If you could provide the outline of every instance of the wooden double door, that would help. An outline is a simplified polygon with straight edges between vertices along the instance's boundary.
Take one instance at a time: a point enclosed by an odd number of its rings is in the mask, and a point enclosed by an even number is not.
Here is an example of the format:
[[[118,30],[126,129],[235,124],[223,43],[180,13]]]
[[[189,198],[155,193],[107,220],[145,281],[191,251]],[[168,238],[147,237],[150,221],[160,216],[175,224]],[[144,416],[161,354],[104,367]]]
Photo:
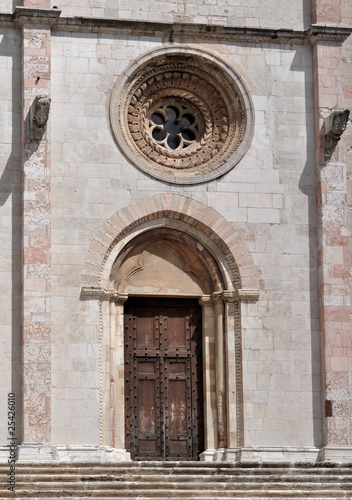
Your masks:
[[[201,309],[196,300],[180,299],[163,299],[129,298],[125,304],[125,404],[126,426],[126,448],[134,460],[198,460],[199,454],[203,451],[204,435],[203,415],[202,344]]]

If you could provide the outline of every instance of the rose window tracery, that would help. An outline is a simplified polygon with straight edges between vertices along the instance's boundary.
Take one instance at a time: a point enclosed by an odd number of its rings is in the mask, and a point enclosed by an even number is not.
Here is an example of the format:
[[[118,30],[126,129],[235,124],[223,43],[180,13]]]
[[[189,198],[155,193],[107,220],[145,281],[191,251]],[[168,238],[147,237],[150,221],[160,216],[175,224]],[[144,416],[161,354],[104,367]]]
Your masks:
[[[249,145],[250,128],[248,126],[249,100],[245,101],[237,83],[224,70],[212,60],[193,55],[172,53],[151,59],[133,71],[128,77],[112,94],[110,110],[112,128],[119,143],[133,163],[148,173],[166,181],[175,182],[202,182],[223,174],[240,160]],[[242,144],[245,134],[248,139]]]
[[[172,102],[168,102],[164,104],[156,106],[150,113],[149,122],[149,132],[158,145],[163,146],[166,150],[170,150],[174,151],[188,148],[196,141],[200,139],[202,127],[200,118],[189,106],[182,103]]]

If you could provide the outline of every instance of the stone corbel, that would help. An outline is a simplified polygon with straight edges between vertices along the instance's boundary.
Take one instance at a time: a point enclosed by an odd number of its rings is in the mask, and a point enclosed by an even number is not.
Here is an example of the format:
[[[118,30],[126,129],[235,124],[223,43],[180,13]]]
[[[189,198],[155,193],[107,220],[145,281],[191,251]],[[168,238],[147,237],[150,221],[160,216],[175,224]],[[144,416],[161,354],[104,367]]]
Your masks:
[[[337,144],[341,137],[341,136],[346,129],[350,111],[347,109],[344,110],[338,110],[331,113],[325,120],[324,126],[325,130],[326,148],[328,150],[332,150],[336,148]]]
[[[45,132],[50,110],[51,100],[49,97],[41,96],[36,96],[34,101],[30,109],[29,116],[29,138],[32,140],[41,140]]]

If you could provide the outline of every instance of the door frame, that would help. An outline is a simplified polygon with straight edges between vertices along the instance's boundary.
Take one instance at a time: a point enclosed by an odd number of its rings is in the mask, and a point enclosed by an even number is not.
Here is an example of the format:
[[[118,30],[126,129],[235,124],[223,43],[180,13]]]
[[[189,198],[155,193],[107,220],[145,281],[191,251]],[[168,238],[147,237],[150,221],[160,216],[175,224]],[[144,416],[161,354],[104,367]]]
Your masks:
[[[243,404],[242,385],[240,304],[236,292],[224,291],[198,297],[187,296],[183,298],[198,298],[202,311],[203,388],[204,430],[204,451],[198,459],[207,461],[236,459],[243,434]],[[124,371],[125,367],[124,356],[124,304],[129,295],[116,292],[105,294],[105,300],[100,301],[102,324],[101,336],[103,361],[102,384],[102,414],[101,437],[103,444],[123,451],[126,459],[130,459],[130,454],[126,452],[125,441],[125,388]]]
[[[260,275],[247,244],[245,234],[238,230],[218,212],[211,207],[181,194],[168,192],[145,197],[116,211],[95,233],[86,252],[81,278],[81,299],[85,301],[84,310],[84,325],[98,330],[100,351],[99,390],[99,445],[124,459],[128,459],[124,449],[124,417],[121,411],[124,399],[121,371],[123,364],[122,337],[120,333],[123,327],[123,304],[127,297],[123,290],[115,288],[110,276],[116,261],[129,243],[137,236],[144,234],[147,239],[149,231],[155,228],[173,229],[181,232],[194,242],[199,251],[206,249],[216,263],[222,277],[222,285],[197,296],[202,306],[204,352],[208,352],[209,357],[204,370],[205,416],[205,451],[201,459],[212,460],[223,458],[232,461],[239,461],[244,440],[243,423],[243,399],[241,321],[244,329],[253,323],[253,316],[257,317],[256,304],[260,295]],[[226,447],[222,451],[218,446],[216,381],[215,364],[219,373],[219,363],[215,363],[215,338],[217,338],[217,349],[223,349],[224,368],[226,376],[225,408],[226,436]],[[221,347],[220,337],[216,332],[222,331],[223,342]],[[219,301],[223,304],[215,309],[215,301]]]
[[[126,444],[134,460],[156,460],[160,461],[191,460],[198,460],[199,454],[204,451],[203,371],[201,315],[201,308],[197,300],[186,298],[154,297],[150,298],[130,297],[126,304],[129,309],[125,311],[124,336],[125,371],[125,403],[126,423],[125,434]],[[155,450],[137,452],[139,439],[141,438],[141,446],[148,443],[148,436],[139,433],[142,431],[134,426],[138,425],[138,415],[133,409],[137,404],[137,413],[140,409],[138,401],[138,379],[141,383],[152,384],[155,393],[154,412],[155,431],[147,431],[151,442],[156,444]],[[171,435],[165,429],[171,430],[172,422],[168,420],[172,403],[171,388],[178,378],[185,382],[184,402],[188,409],[184,429],[181,436]],[[172,318],[183,318],[176,330],[185,339],[185,343],[177,343],[172,346],[162,332],[165,326],[168,333],[166,337],[170,339]],[[148,344],[140,345],[137,339],[143,339],[143,326],[140,331],[142,318],[151,318],[147,322],[155,333],[154,341],[149,340]],[[166,368],[170,364],[183,367],[184,371],[179,372],[174,377]],[[174,445],[178,446],[183,441],[186,445],[186,449],[174,450]],[[153,366],[154,370],[143,371],[145,361],[149,368]],[[139,367],[144,375],[140,378]],[[182,457],[183,452],[191,455]],[[147,396],[148,407],[151,399]]]

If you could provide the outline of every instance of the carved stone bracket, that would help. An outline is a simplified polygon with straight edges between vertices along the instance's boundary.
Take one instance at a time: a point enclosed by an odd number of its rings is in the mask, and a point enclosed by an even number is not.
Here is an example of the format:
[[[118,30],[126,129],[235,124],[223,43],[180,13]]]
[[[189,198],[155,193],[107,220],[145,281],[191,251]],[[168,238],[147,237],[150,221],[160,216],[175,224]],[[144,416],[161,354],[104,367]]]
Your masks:
[[[331,113],[325,120],[324,126],[325,126],[326,149],[331,150],[335,149],[339,140],[340,140],[341,136],[346,129],[348,118],[351,112],[347,109],[343,110],[338,110]]]
[[[36,96],[34,101],[30,109],[29,116],[30,123],[29,128],[29,138],[32,140],[40,140],[45,132],[50,110],[51,100],[49,97],[41,96]]]

